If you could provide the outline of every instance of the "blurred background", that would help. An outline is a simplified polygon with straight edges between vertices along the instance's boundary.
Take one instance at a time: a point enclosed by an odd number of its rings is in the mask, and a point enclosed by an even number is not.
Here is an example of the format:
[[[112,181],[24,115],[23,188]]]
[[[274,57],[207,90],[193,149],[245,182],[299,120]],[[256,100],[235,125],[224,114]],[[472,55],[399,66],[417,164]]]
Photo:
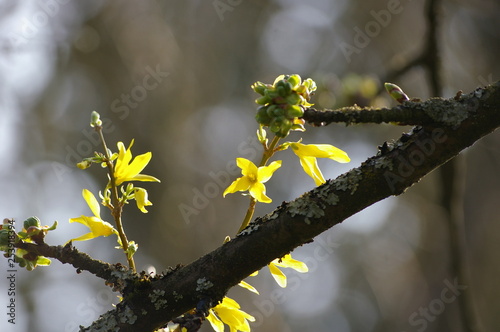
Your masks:
[[[417,56],[425,45],[426,24],[423,1],[276,0],[272,1],[101,1],[43,0],[37,1],[0,1],[0,155],[0,209],[3,217],[16,218],[18,231],[26,218],[35,214],[48,226],[57,220],[60,226],[45,239],[54,246],[88,232],[82,224],[69,224],[67,219],[91,213],[81,195],[83,187],[97,193],[107,182],[104,170],[96,166],[82,172],[74,164],[102,149],[88,122],[93,109],[103,117],[108,146],[116,152],[116,142],[136,140],[132,150],[134,156],[151,150],[154,156],[144,173],[160,178],[162,183],[143,183],[153,204],[144,215],[131,204],[125,211],[124,225],[129,238],[140,244],[136,259],[137,269],[160,272],[179,263],[187,264],[219,246],[227,235],[234,236],[246,211],[248,199],[236,193],[222,198],[223,189],[240,174],[233,169],[236,156],[258,161],[261,151],[256,141],[255,94],[249,86],[257,80],[271,84],[277,75],[294,73],[315,79],[319,87],[313,99],[316,108],[334,108],[349,105],[395,105],[391,100],[378,93],[386,76]],[[266,270],[247,280],[261,292],[260,296],[235,288],[227,294],[257,319],[251,331],[340,331],[462,331],[458,298],[467,295],[473,302],[484,332],[500,327],[498,277],[500,175],[500,135],[493,132],[458,157],[464,173],[457,178],[464,184],[463,211],[470,280],[461,281],[451,267],[449,228],[440,199],[439,171],[434,172],[400,197],[392,197],[378,203],[319,236],[316,241],[295,250],[292,256],[309,264],[309,274],[286,271],[290,286],[282,290]],[[16,325],[7,323],[8,287],[7,260],[0,260],[0,331],[77,331],[79,325],[87,326],[119,300],[101,280],[86,272],[77,275],[73,267],[54,261],[50,267],[38,267],[32,272],[16,270]],[[500,4],[493,0],[469,1],[447,0],[439,6],[441,72],[446,98],[461,90],[468,92],[499,79]],[[397,138],[411,128],[386,125],[347,126],[340,124],[293,134],[291,139],[303,138],[304,143],[330,143],[346,151],[353,160],[348,164],[319,161],[326,178],[334,178],[372,156],[384,141]],[[267,185],[272,204],[259,204],[256,216],[270,212],[283,201],[293,199],[315,186],[289,150],[281,154],[284,165]],[[393,80],[411,97],[431,98],[426,70],[416,67]],[[74,243],[79,249],[108,262],[125,262],[112,237]],[[102,219],[112,221],[106,210]],[[202,331],[211,331],[207,322]]]

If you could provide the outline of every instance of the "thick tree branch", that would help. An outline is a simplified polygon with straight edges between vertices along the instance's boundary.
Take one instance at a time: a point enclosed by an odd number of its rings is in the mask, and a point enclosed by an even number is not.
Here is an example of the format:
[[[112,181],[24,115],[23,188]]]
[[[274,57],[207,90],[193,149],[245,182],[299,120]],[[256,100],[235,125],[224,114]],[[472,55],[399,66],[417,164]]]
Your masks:
[[[412,109],[419,109],[429,116],[441,120],[426,126],[414,128],[410,134],[405,134],[394,143],[383,145],[378,155],[370,158],[359,166],[290,202],[284,202],[273,212],[252,222],[239,236],[189,265],[166,275],[151,279],[144,279],[125,289],[123,301],[84,331],[110,330],[129,331],[152,331],[164,325],[169,321],[193,308],[205,309],[221,299],[230,288],[253,272],[260,269],[274,259],[282,256],[299,246],[312,241],[314,237],[374,203],[392,195],[399,195],[427,174],[450,159],[482,137],[500,126],[500,83],[478,90],[462,97],[458,102],[454,100],[432,99],[425,102],[412,104]],[[452,104],[456,112],[452,115],[450,110]]]

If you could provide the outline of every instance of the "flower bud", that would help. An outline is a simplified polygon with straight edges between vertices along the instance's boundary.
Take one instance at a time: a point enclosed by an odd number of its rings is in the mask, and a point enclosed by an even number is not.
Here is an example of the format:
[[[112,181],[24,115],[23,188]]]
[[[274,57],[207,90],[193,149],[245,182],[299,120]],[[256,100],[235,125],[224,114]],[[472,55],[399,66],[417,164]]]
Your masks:
[[[285,100],[286,103],[290,105],[295,105],[299,104],[300,100],[300,96],[297,93],[293,92],[287,96]]]
[[[293,123],[291,120],[287,119],[283,119],[283,121],[281,122],[280,131],[275,134],[280,137],[285,137],[289,134],[290,130],[292,127]]]
[[[274,109],[273,114],[276,117],[280,117],[285,115],[285,110],[281,107],[278,106]]]
[[[98,126],[98,127],[102,126],[102,121],[100,119],[100,114],[95,111],[94,110],[91,114],[91,120],[90,125],[91,127],[95,127]]]
[[[292,74],[294,75],[290,75],[287,79],[287,81],[291,84],[292,88],[296,88],[301,82],[301,77],[297,74]]]
[[[278,106],[276,105],[271,105],[267,107],[266,112],[266,113],[269,118],[273,118],[275,116],[274,111]]]
[[[303,109],[300,106],[296,105],[288,105],[286,111],[286,117],[290,119],[298,117],[302,117],[304,113]]]
[[[87,159],[85,159],[75,165],[78,167],[78,168],[83,170],[88,168],[90,167],[92,163]]]
[[[256,103],[260,105],[265,105],[271,102],[272,100],[269,98],[270,97],[265,95],[265,96],[260,97],[255,100]]]
[[[254,91],[262,95],[264,95],[266,88],[267,90],[266,84],[263,83],[259,81],[255,83],[251,86],[251,87]]]
[[[395,84],[391,83],[384,83],[384,86],[386,90],[390,95],[391,97],[400,103],[404,102],[409,100],[408,96],[406,95],[400,87]]]
[[[34,216],[25,220],[23,224],[24,228],[24,229],[28,230],[31,227],[35,227],[40,228],[41,226],[41,222],[38,217]]]

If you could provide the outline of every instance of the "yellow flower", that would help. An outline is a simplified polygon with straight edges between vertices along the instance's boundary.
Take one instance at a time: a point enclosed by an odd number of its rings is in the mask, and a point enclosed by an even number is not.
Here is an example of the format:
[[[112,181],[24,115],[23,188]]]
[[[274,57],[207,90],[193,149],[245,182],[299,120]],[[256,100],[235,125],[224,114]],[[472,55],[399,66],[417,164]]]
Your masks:
[[[272,201],[269,197],[265,195],[266,191],[265,183],[271,178],[273,174],[281,165],[281,161],[274,161],[268,166],[257,167],[253,162],[244,158],[237,158],[236,161],[238,167],[242,169],[242,174],[243,176],[237,179],[224,191],[223,195],[224,197],[229,193],[234,193],[238,191],[249,191],[250,195],[258,201],[265,203],[271,203]]]
[[[299,157],[301,166],[308,175],[314,179],[316,185],[318,186],[326,182],[321,171],[318,166],[316,158],[328,158],[341,163],[346,163],[351,160],[345,152],[331,145],[325,144],[312,144],[306,145],[298,142],[290,143],[290,145],[294,153]]]
[[[210,323],[213,329],[217,332],[224,332],[224,323],[230,327],[230,332],[238,332],[236,331],[248,332],[251,330],[248,321],[255,321],[255,318],[247,313],[241,310],[239,304],[235,301],[227,297],[224,297],[222,302],[213,308],[209,310],[209,314],[207,317],[207,319]]]
[[[71,240],[72,241],[83,241],[87,240],[92,239],[99,236],[108,236],[114,233],[117,234],[117,232],[112,225],[107,222],[103,221],[100,216],[100,207],[98,202],[93,194],[87,189],[83,189],[82,194],[84,198],[94,215],[90,217],[81,215],[81,217],[69,219],[69,223],[78,222],[86,226],[90,229],[90,232],[79,237]]]
[[[291,268],[301,273],[308,272],[308,268],[306,264],[300,261],[293,259],[291,255],[289,253],[280,259],[276,259],[269,264],[268,266],[271,273],[276,282],[283,288],[285,288],[287,284],[287,280],[285,274],[277,267],[287,268]]]
[[[135,193],[135,199],[138,207],[140,211],[144,213],[148,213],[148,212],[145,208],[145,206],[151,206],[152,204],[148,199],[148,194],[146,190],[142,188],[134,187]]]
[[[152,156],[151,152],[136,156],[134,160],[131,163],[132,157],[131,148],[135,140],[132,140],[127,150],[122,142],[117,142],[118,150],[119,150],[117,159],[114,171],[114,174],[117,186],[126,181],[141,181],[160,182],[160,180],[152,176],[139,173],[146,167],[150,160]]]

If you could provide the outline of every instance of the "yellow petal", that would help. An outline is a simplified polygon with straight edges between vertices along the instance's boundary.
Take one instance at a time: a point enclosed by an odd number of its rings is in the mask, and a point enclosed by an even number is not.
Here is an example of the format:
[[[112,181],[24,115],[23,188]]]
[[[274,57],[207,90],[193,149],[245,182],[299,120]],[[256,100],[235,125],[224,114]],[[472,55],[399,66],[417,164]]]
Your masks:
[[[246,176],[251,175],[253,175],[253,177],[257,178],[257,167],[254,163],[247,159],[243,158],[236,158],[236,162],[238,167],[242,169],[242,174]]]
[[[239,309],[240,308],[239,304],[235,301],[227,297],[224,297],[223,301],[213,309],[217,315],[223,322],[229,326],[231,330],[237,331],[250,332],[250,327],[247,320],[251,321],[255,321],[254,317]]]
[[[269,197],[265,195],[266,190],[265,185],[259,182],[255,182],[257,183],[252,184],[249,190],[250,195],[256,199],[257,201],[265,203],[270,203],[273,201]]]
[[[224,332],[224,324],[215,314],[212,308],[209,311],[209,316],[208,314],[207,319],[210,323],[213,329],[217,332]]]
[[[326,182],[322,173],[318,166],[316,157],[301,156],[299,157],[300,163],[306,174],[307,174],[312,178],[314,179],[316,186],[318,186]]]
[[[224,191],[223,196],[224,197],[229,193],[234,193],[238,191],[245,191],[249,189],[251,185],[251,182],[247,179],[249,178],[245,176],[237,179]]]
[[[74,241],[81,241],[91,239],[100,236],[108,236],[116,232],[112,225],[100,219],[101,218],[93,217],[82,216],[78,218],[71,218],[69,223],[77,222],[82,224],[86,226],[90,229],[90,233],[83,235],[78,238],[72,240]]]
[[[96,217],[100,218],[100,206],[97,200],[93,194],[88,190],[83,188],[82,195],[91,210]]]
[[[279,161],[275,161],[271,163],[271,164],[267,166],[259,167],[258,171],[257,172],[257,181],[261,183],[264,183],[268,181],[276,170],[281,167],[282,162],[280,159]]]
[[[276,266],[274,263],[270,263],[268,266],[271,273],[273,277],[280,287],[285,288],[287,284],[287,280],[286,277],[282,271],[278,268]]]
[[[253,286],[248,283],[244,281],[242,281],[239,283],[239,287],[240,286],[248,290],[257,294],[259,294],[259,293]]]
[[[152,204],[148,199],[148,194],[146,190],[145,189],[136,187],[135,190],[135,199],[138,207],[140,211],[144,213],[148,213],[148,212],[145,208],[145,206],[151,206]]]
[[[131,178],[127,181],[133,181],[150,182],[161,182],[160,180],[152,176],[143,174],[138,174]]]
[[[293,150],[296,155],[300,156],[307,156],[319,158],[329,158],[338,162],[345,163],[351,161],[346,152],[331,145],[325,144],[310,144],[308,145],[296,142],[291,144]]]
[[[277,266],[285,268],[291,268],[299,272],[303,273],[308,272],[308,268],[306,264],[303,262],[293,259],[291,255],[287,253],[283,258],[274,260],[273,263]]]

